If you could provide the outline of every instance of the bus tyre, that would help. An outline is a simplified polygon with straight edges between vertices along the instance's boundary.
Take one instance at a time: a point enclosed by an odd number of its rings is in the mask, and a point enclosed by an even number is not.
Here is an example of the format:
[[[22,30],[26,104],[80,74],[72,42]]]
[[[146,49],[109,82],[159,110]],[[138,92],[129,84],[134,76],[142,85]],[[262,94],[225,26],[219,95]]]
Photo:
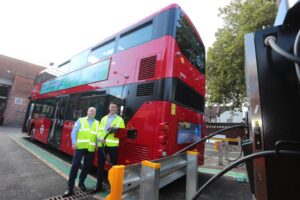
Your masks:
[[[35,133],[35,127],[33,126],[30,130],[30,138],[31,142],[35,142],[35,137],[34,139]]]

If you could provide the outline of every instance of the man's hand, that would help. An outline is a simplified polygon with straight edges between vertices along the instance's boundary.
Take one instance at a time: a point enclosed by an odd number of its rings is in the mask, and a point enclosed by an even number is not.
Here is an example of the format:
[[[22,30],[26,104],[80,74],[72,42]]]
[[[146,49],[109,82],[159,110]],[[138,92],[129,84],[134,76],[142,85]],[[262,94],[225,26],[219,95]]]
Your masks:
[[[103,144],[107,143],[106,142],[106,140],[104,139],[99,139],[99,141]]]
[[[77,144],[72,144],[72,149],[75,149],[73,150],[77,149]]]
[[[115,127],[110,127],[107,129],[108,133],[118,133],[119,132],[119,128]]]

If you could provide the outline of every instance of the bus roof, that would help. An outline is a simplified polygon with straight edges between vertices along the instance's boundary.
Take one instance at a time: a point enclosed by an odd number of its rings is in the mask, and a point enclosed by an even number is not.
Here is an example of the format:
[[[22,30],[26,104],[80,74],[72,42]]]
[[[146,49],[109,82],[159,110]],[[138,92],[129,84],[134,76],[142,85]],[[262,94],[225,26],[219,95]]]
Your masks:
[[[76,54],[73,56],[68,60],[58,65],[58,68],[68,62],[74,57],[89,49],[92,49],[101,45],[107,42],[112,40],[118,36],[119,35],[123,35],[121,34],[125,33],[133,28],[137,27],[140,25],[141,25],[154,17],[166,11],[171,9],[176,8],[180,9],[180,7],[178,4],[174,3],[172,4],[171,4],[150,15],[135,23],[130,25],[129,26],[114,34],[109,36],[92,46],[85,49],[77,54]]]
[[[50,67],[48,68],[47,68],[38,73],[38,75],[45,73],[47,73],[51,74],[55,76],[58,76],[63,75],[61,74],[63,73],[56,68]]]

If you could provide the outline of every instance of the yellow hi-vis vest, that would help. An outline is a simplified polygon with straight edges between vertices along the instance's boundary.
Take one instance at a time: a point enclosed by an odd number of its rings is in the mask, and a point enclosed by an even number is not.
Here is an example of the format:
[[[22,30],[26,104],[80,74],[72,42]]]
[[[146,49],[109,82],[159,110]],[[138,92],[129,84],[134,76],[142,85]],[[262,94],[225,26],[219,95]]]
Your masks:
[[[99,131],[97,137],[99,139],[104,139],[104,138],[108,132],[107,133],[106,127],[108,116],[109,115],[107,115],[103,117],[100,122]],[[114,137],[115,133],[110,133],[106,139],[106,146],[111,147],[117,147],[119,144],[119,138],[116,138]],[[124,120],[118,115],[116,115],[116,116],[112,122],[111,121],[110,127],[121,128],[125,128]],[[99,142],[98,145],[98,147],[102,147],[103,146],[101,142]]]
[[[95,150],[97,138],[97,134],[99,126],[99,121],[98,121],[94,119],[94,121],[91,128],[87,120],[87,117],[84,117],[79,119],[80,124],[80,128],[77,134],[77,139],[76,143],[77,145],[77,149],[88,149],[89,152],[94,152]]]

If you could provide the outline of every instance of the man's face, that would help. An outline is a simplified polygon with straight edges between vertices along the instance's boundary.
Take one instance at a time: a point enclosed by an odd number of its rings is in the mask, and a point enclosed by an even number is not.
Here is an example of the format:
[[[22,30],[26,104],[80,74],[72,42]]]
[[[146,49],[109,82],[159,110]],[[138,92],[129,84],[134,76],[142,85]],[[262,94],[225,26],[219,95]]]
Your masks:
[[[114,114],[117,113],[118,109],[118,106],[115,104],[110,104],[109,108],[110,114]]]
[[[87,112],[88,119],[89,118],[94,118],[96,113],[96,109],[94,107],[90,107]]]

